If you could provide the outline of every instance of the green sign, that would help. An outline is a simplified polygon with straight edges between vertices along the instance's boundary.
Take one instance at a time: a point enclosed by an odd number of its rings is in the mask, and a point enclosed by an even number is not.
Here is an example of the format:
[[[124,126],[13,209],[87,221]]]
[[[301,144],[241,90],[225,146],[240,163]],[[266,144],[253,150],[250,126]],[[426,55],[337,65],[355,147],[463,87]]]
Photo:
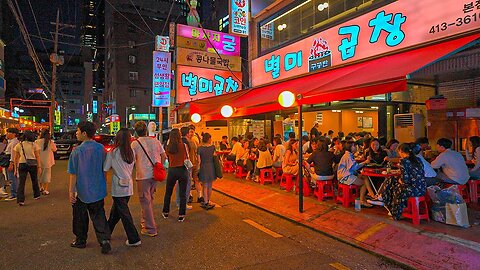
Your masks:
[[[130,114],[129,117],[129,121],[136,120],[154,120],[156,119],[156,115],[154,114]]]

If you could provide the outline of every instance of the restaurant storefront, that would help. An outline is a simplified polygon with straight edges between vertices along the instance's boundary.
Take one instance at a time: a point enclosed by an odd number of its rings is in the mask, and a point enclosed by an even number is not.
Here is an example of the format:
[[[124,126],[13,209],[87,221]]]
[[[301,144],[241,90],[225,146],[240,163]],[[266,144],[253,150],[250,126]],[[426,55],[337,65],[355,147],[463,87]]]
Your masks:
[[[471,55],[476,53],[480,29],[480,7],[471,1],[450,0],[439,3],[432,0],[419,1],[408,0],[404,1],[346,1],[350,3],[357,2],[355,7],[343,6],[343,12],[337,2],[345,1],[324,1],[327,5],[313,1],[282,1],[269,7],[254,18],[249,42],[251,63],[250,72],[250,88],[238,92],[190,102],[190,114],[199,113],[204,121],[225,119],[220,112],[221,107],[228,104],[234,108],[233,118],[262,119],[272,121],[271,126],[275,126],[275,120],[290,118],[296,111],[283,109],[277,101],[278,94],[287,89],[299,97],[295,105],[302,105],[306,113],[303,120],[305,130],[309,130],[320,113],[325,125],[321,130],[325,132],[330,129],[343,132],[370,131],[375,136],[394,137],[394,115],[401,113],[415,113],[427,118],[424,102],[431,96],[443,94],[448,98],[454,92],[448,80],[475,81],[478,76],[474,71],[480,69],[480,61],[454,62],[455,68],[448,70],[440,68],[447,62],[451,62],[460,55]],[[469,100],[468,106],[477,106],[474,95],[475,91],[470,88],[461,96]],[[317,20],[318,14],[326,11],[328,15],[324,24]],[[465,74],[464,69],[471,71],[459,79],[457,73]],[[306,20],[313,11],[315,20]],[[452,106],[458,105],[452,100],[447,103]],[[301,21],[301,27],[296,24]]]

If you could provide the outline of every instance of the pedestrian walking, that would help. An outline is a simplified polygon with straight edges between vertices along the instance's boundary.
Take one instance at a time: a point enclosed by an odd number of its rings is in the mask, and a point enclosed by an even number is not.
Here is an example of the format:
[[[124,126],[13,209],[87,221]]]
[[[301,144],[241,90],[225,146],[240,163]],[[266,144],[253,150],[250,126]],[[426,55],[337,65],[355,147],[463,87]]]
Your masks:
[[[41,163],[38,145],[35,142],[36,137],[34,133],[30,131],[26,131],[24,134],[24,140],[15,146],[14,150],[14,154],[15,172],[19,180],[18,184],[17,195],[17,202],[19,206],[23,206],[25,201],[25,186],[27,175],[29,173],[32,183],[32,187],[34,195],[34,199],[39,199],[41,194],[38,183],[38,175],[41,174]]]
[[[135,122],[134,130],[139,138],[132,142],[131,146],[135,154],[136,176],[137,190],[142,210],[141,227],[141,234],[154,237],[158,234],[153,212],[153,201],[157,183],[154,179],[152,162],[154,164],[158,162],[164,163],[166,159],[165,152],[160,142],[156,138],[147,137],[148,134],[147,125],[144,121]]]
[[[9,196],[5,189],[7,179],[5,169],[4,167],[0,166],[0,198],[4,198]],[[1,137],[0,135],[0,147],[1,151],[0,154],[2,157],[2,159],[5,158],[7,163],[4,165],[8,167],[9,163],[9,157],[5,155],[5,151],[8,145],[8,140],[6,139],[6,135],[2,135]]]
[[[198,157],[200,166],[199,177],[201,183],[202,181],[204,202],[201,207],[207,210],[212,209],[216,206],[210,203],[210,201],[212,190],[212,182],[216,179],[214,163],[213,157],[215,153],[215,147],[212,143],[212,139],[210,133],[203,133],[202,144],[198,149]]]
[[[93,140],[96,130],[95,125],[91,122],[83,122],[78,123],[76,134],[77,139],[82,143],[74,149],[70,156],[68,164],[68,173],[70,174],[69,193],[69,199],[73,209],[73,232],[77,238],[71,243],[71,247],[78,248],[86,248],[89,216],[93,224],[98,242],[100,243],[102,255],[111,252],[110,238],[111,234],[105,214],[104,205],[104,199],[107,195],[106,188],[106,178],[103,169],[103,165],[106,157],[103,145]]]
[[[7,136],[8,144],[5,153],[10,156],[10,164],[6,170],[7,170],[7,179],[10,183],[10,189],[11,193],[9,197],[4,200],[7,201],[15,201],[17,198],[18,176],[15,174],[14,165],[14,149],[16,146],[20,141],[18,140],[19,130],[15,128],[8,128],[7,131]]]
[[[187,171],[193,167],[191,162],[185,162],[189,160],[187,146],[182,141],[179,129],[176,128],[171,131],[166,153],[167,153],[169,164],[166,187],[166,190],[164,198],[164,203],[162,215],[165,219],[169,217],[170,206],[170,202],[174,187],[178,180],[179,191],[181,195],[185,195],[187,186],[187,182],[189,179]],[[185,219],[186,209],[186,202],[187,200],[186,196],[180,196],[180,200],[178,221],[182,223]]]
[[[105,173],[111,169],[113,170],[112,179],[111,194],[113,199],[113,203],[108,221],[109,228],[112,233],[117,223],[121,220],[127,236],[126,245],[132,247],[141,245],[141,241],[137,230],[134,224],[128,205],[129,200],[133,193],[133,179],[132,175],[135,162],[135,155],[131,147],[131,135],[127,128],[121,128],[117,133],[115,139],[114,149],[108,153],[104,166]]]
[[[193,197],[191,195],[191,184],[193,171],[195,167],[194,162],[191,158],[190,160],[194,166],[192,168],[188,169],[188,178],[187,182],[186,193],[184,194],[180,194],[180,190],[177,186],[176,193],[176,204],[178,208],[180,204],[180,198],[182,195],[186,196],[187,200],[186,210],[191,210],[192,206],[188,204],[193,201]],[[180,130],[182,138],[181,138],[183,143],[187,146],[187,151],[189,152],[189,156],[192,157],[190,154],[192,150],[192,146],[188,140],[189,128],[187,127],[182,127]]]
[[[41,174],[39,174],[40,190],[43,195],[50,195],[49,189],[49,185],[51,181],[51,169],[55,163],[54,154],[57,150],[56,144],[51,139],[51,135],[49,130],[44,130],[41,134],[40,138],[36,140],[35,144],[36,143],[39,149],[41,165]]]
[[[192,177],[197,195],[197,203],[203,203],[204,201],[202,191],[202,186],[199,180],[199,170],[200,170],[198,158],[198,144],[192,139],[196,136],[195,134],[195,130],[191,128],[189,128],[189,132],[187,136],[187,139],[189,143],[190,147],[189,157],[193,165],[192,172]]]

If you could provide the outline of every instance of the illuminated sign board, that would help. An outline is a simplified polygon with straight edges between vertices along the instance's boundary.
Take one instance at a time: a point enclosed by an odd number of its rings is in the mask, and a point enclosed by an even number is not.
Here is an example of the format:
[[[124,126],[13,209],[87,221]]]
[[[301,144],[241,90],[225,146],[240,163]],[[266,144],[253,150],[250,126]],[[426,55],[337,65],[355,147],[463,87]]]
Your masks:
[[[249,15],[249,0],[230,0],[229,2],[230,16],[231,20],[230,25],[230,33],[232,33],[244,36],[248,36],[249,28],[249,23],[248,19]]]
[[[166,107],[170,106],[171,75],[171,54],[167,52],[153,51],[153,67],[152,106],[157,107]]]
[[[155,120],[156,118],[156,114],[129,114],[129,121],[134,120]]]
[[[226,33],[209,30],[205,29],[205,33],[201,28],[193,27],[185,25],[177,24],[177,36],[206,41],[207,52],[215,53],[215,48],[219,54],[225,55],[240,56],[240,38],[239,36]]]
[[[99,113],[98,112],[98,102],[97,100],[93,100],[92,108],[92,112],[95,114]]]
[[[181,36],[177,37],[177,46],[180,48],[186,48],[203,51],[207,52],[207,44],[206,46],[207,41],[203,40],[191,39],[192,38],[180,37]]]
[[[275,40],[274,39],[274,31],[275,33],[274,26],[274,22],[272,22],[267,24],[266,24],[260,27],[261,37],[263,39]]]
[[[441,39],[480,28],[480,2],[468,0],[447,0],[440,2],[433,0],[406,0],[397,1],[344,23],[260,57],[252,61],[252,86],[257,86],[332,67],[402,49],[428,42]]]
[[[233,71],[241,71],[241,57],[235,56],[230,56],[224,55],[220,57],[220,56],[214,53],[211,53],[188,49],[182,48],[178,48],[177,53],[177,65],[184,65],[201,67],[213,69],[228,70],[229,67]]]
[[[43,88],[34,88],[32,89],[28,89],[27,92],[29,93],[36,94],[40,94],[44,93],[44,92]]]
[[[155,38],[155,50],[157,51],[161,51],[168,52],[170,47],[170,43],[169,38],[168,36],[161,36],[157,35]]]
[[[242,85],[241,81],[242,77],[242,72],[233,72],[233,74],[228,71],[216,70],[178,65],[177,70],[178,75],[176,93],[177,91],[177,103],[183,103],[199,99],[222,95],[222,94],[236,92],[242,89]]]

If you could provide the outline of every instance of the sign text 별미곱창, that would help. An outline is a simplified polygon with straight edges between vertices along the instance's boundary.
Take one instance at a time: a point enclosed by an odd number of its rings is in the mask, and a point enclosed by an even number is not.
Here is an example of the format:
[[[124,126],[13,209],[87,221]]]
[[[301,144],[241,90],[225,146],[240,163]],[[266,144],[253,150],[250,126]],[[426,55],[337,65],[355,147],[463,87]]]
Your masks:
[[[406,0],[394,2],[341,24],[328,29],[270,53],[252,60],[252,86],[257,86],[325,69],[407,48],[457,35],[480,28],[480,1],[466,0],[447,0],[439,2],[432,0]]]
[[[225,55],[240,56],[240,37],[236,35],[220,32],[205,29],[205,33],[202,28],[193,27],[185,25],[177,24],[177,35],[179,36],[193,39],[204,40],[206,41],[207,51],[210,52],[215,53],[215,49],[219,54]]]
[[[233,72],[233,75],[230,71],[216,70],[178,65],[177,70],[176,94],[177,96],[177,103],[183,103],[205,98],[217,96],[228,93],[238,92],[242,89],[242,72]]]

